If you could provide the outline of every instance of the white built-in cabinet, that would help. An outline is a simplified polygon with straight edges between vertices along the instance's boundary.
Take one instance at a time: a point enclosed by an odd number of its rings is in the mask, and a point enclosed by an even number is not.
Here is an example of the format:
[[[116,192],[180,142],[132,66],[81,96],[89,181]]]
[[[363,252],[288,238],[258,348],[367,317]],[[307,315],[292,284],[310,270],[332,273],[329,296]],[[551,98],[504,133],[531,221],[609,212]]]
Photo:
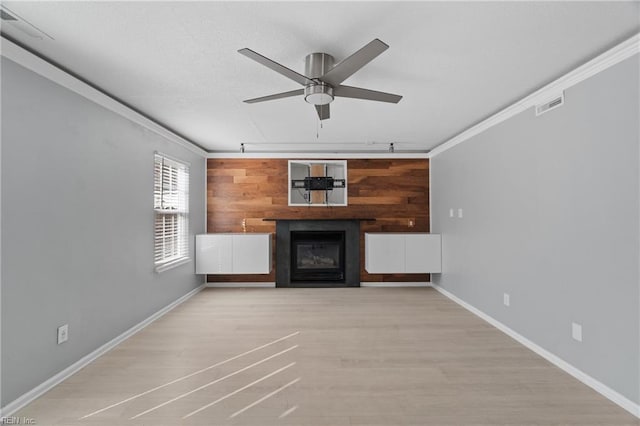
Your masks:
[[[265,233],[223,233],[221,234],[206,234],[196,235],[196,274],[268,274],[271,270],[271,234]]]
[[[365,233],[365,268],[368,273],[441,273],[441,238],[440,234],[418,233]]]

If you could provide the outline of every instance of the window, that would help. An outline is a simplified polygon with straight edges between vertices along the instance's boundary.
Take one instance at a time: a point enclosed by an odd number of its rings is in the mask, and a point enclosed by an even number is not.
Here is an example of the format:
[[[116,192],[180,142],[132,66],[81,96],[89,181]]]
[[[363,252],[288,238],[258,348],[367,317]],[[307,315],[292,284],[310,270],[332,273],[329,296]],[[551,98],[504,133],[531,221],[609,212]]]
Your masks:
[[[183,263],[189,259],[188,241],[189,229],[188,225],[189,185],[189,165],[156,152],[154,170],[154,208],[155,216],[154,249],[155,265],[158,272]]]

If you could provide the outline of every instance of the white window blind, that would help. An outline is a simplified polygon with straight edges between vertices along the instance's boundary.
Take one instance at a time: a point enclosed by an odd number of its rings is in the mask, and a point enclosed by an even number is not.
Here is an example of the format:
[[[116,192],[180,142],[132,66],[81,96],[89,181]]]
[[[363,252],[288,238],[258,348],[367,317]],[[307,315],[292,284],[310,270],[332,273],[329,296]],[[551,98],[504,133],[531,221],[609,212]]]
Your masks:
[[[155,264],[157,268],[177,263],[188,258],[188,238],[189,172],[188,165],[167,157],[161,154],[155,154],[154,177],[154,207],[155,217],[154,250]]]

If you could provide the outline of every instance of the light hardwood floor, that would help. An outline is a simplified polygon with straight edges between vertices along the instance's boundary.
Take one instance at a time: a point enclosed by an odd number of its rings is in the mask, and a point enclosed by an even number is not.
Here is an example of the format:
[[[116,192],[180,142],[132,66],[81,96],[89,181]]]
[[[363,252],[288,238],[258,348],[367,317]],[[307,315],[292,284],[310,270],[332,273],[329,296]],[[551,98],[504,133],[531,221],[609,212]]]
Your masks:
[[[15,414],[35,419],[38,425],[209,425],[319,425],[328,426],[357,425],[385,426],[402,425],[639,425],[638,419],[430,288],[354,288],[346,289],[206,289]]]

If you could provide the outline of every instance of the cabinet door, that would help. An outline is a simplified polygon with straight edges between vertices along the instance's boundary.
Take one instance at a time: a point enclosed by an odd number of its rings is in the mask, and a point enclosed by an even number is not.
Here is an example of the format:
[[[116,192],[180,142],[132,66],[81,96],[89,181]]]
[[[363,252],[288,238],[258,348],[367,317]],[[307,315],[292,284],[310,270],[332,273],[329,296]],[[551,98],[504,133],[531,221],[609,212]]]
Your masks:
[[[196,274],[223,274],[232,273],[232,247],[233,243],[231,235],[211,234],[205,235],[196,235]]]
[[[437,273],[441,272],[441,246],[439,234],[405,234],[405,269],[406,273]]]
[[[268,274],[271,270],[271,234],[243,234],[233,236],[233,269],[235,274]]]
[[[367,233],[365,236],[365,268],[368,273],[400,273],[404,272],[405,266],[405,242],[403,234],[373,234]]]

